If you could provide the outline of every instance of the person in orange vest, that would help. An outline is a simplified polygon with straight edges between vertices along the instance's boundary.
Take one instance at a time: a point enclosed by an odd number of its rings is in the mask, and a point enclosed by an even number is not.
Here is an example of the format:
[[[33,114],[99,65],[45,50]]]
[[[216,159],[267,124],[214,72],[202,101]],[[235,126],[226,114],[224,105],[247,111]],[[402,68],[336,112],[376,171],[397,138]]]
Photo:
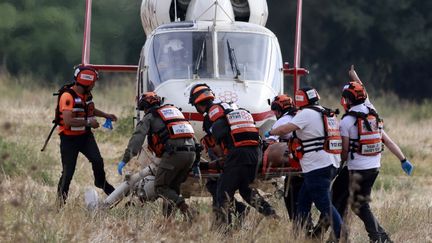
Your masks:
[[[274,113],[277,119],[277,121],[273,124],[272,129],[274,129],[282,125],[289,123],[294,117],[298,110],[295,105],[293,99],[289,96],[285,94],[281,94],[274,97],[273,101],[271,103],[271,109]],[[296,212],[297,208],[297,203],[300,190],[303,183],[303,177],[300,175],[290,175],[284,177],[284,196],[283,196],[285,204],[290,220],[294,220],[294,216]],[[294,134],[290,133],[279,136],[274,135],[269,137],[264,141],[270,144],[276,142],[283,142],[287,143],[292,137]]]
[[[249,186],[255,180],[258,161],[259,161],[260,151],[259,145],[260,141],[259,133],[252,116],[247,110],[237,108],[235,104],[219,103],[214,103],[214,93],[207,84],[197,84],[191,88],[189,103],[194,105],[198,112],[205,115],[204,119],[208,121],[209,132],[214,140],[215,145],[218,149],[213,151],[220,151],[219,157],[225,157],[221,174],[217,182],[216,195],[216,207],[214,212],[216,217],[216,225],[220,227],[228,226],[232,226],[233,222],[232,214],[242,213],[231,207],[234,203],[234,194],[238,190],[243,199],[260,213],[273,218],[279,218],[274,209],[257,191]]]
[[[56,121],[59,126],[60,145],[60,149],[62,165],[62,173],[58,185],[57,196],[58,194],[58,206],[63,206],[68,196],[69,187],[75,171],[78,154],[82,153],[91,163],[94,176],[94,180],[95,186],[102,189],[108,196],[115,189],[106,179],[104,168],[104,162],[91,129],[95,129],[100,126],[95,117],[102,117],[116,121],[117,117],[113,114],[106,113],[96,108],[93,102],[91,91],[94,87],[95,83],[98,79],[98,72],[92,68],[83,66],[79,66],[75,69],[74,76],[74,83],[63,87],[59,91],[58,104],[56,110]]]
[[[165,217],[170,218],[175,217],[175,208],[179,209],[187,221],[191,221],[195,215],[196,211],[189,206],[181,195],[180,188],[182,183],[186,181],[192,166],[197,159],[199,162],[200,147],[195,138],[195,133],[191,125],[178,108],[169,104],[163,105],[162,98],[154,92],[146,92],[141,95],[138,104],[138,109],[144,111],[145,115],[137,125],[133,134],[129,140],[128,145],[124,152],[122,160],[118,164],[117,171],[121,175],[126,164],[141,151],[143,145],[146,138],[147,138],[149,150],[158,158],[160,158],[160,162],[155,173],[155,180],[154,185],[156,193],[164,200],[163,205],[163,213]]]
[[[302,169],[304,181],[299,193],[297,212],[295,217],[297,222],[295,226],[305,226],[309,218],[312,204],[313,202],[326,220],[330,221],[332,225],[334,236],[338,239],[340,238],[342,219],[340,215],[332,203],[330,197],[330,186],[340,162],[340,155],[342,147],[342,143],[339,131],[339,124],[334,111],[323,107],[319,103],[320,97],[318,93],[314,88],[309,87],[305,87],[296,91],[295,96],[295,104],[300,109],[291,121],[283,125],[266,132],[264,137],[269,137],[273,135],[281,136],[293,132],[294,139],[292,143],[296,145],[293,150],[300,162]]]
[[[372,188],[379,173],[381,154],[384,145],[400,160],[402,169],[407,175],[411,175],[414,167],[402,152],[398,145],[387,135],[383,128],[383,121],[373,107],[366,102],[367,98],[366,90],[361,82],[351,81],[343,89],[341,102],[346,112],[342,119],[340,126],[343,147],[341,156],[342,160],[346,162],[349,173],[349,187],[350,195],[352,200],[351,207],[353,211],[363,222],[371,242],[392,242],[386,231],[382,228],[373,214],[369,204],[371,197]]]

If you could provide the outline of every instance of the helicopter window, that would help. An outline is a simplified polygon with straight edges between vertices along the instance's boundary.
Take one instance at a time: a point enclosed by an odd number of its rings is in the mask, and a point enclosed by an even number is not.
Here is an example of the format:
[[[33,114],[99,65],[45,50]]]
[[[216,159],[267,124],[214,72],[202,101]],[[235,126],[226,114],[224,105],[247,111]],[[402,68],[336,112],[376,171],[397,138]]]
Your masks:
[[[152,44],[150,48],[149,63],[149,77],[154,87],[168,80],[179,79],[192,79],[193,74],[194,74],[198,68],[198,75],[202,78],[209,78],[213,76],[213,61],[212,54],[211,35],[208,35],[207,32],[170,32],[166,33],[160,34],[154,36]],[[199,60],[199,65],[196,64],[197,60]]]
[[[221,78],[227,78],[231,79],[240,73],[241,79],[248,80],[264,80],[267,72],[269,60],[268,60],[270,51],[269,50],[269,36],[264,35],[249,33],[218,32],[218,42],[219,74]]]

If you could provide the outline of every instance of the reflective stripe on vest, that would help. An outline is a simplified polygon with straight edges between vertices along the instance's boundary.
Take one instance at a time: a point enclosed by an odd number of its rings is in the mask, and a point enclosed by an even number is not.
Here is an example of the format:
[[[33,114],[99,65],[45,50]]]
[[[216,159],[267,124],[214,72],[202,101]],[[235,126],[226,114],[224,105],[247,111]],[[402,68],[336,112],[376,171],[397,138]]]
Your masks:
[[[238,109],[229,112],[226,114],[226,118],[230,127],[231,138],[232,138],[235,147],[250,146],[255,146],[259,144],[259,131],[255,124],[251,114],[247,111],[243,109]]]
[[[324,136],[316,138],[304,140],[299,140],[301,141],[302,151],[303,154],[314,151],[316,152],[320,150],[324,150],[328,153],[335,154],[340,154],[342,151],[342,138],[340,134],[339,126],[339,122],[337,118],[335,113],[330,110],[326,108],[322,108],[311,106],[304,109],[311,109],[321,113],[323,122],[324,130]]]
[[[165,105],[158,108],[151,113],[154,115],[161,118],[165,125],[166,126],[158,131],[151,131],[150,137],[148,141],[148,145],[149,149],[155,153],[156,157],[161,157],[165,150],[165,145],[168,139],[188,138],[192,138],[194,135],[194,130],[189,121],[184,118],[184,116],[180,110],[174,106],[170,105]]]
[[[382,152],[383,150],[382,135],[383,123],[376,112],[372,112],[370,108],[368,114],[357,112],[349,112],[346,114],[356,117],[357,121],[358,139],[350,139],[350,151],[353,153],[355,152],[361,155],[366,156],[374,156]],[[353,154],[351,156],[353,159]]]

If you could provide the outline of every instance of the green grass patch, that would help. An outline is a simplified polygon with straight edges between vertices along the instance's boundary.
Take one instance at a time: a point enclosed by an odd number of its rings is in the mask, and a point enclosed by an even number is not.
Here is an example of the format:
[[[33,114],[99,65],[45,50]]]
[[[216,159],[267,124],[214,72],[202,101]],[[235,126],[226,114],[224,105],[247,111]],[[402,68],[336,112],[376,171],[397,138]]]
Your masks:
[[[21,145],[7,141],[0,136],[0,169],[2,173],[0,174],[0,178],[6,175],[12,177],[28,175],[36,181],[46,185],[52,186],[55,184],[51,177],[50,172],[51,171],[50,166],[55,163],[55,159],[45,154],[38,152],[31,148],[27,146]]]
[[[415,181],[410,178],[412,177],[405,176],[405,174],[398,176],[391,175],[387,175],[382,173],[383,169],[382,170],[381,168],[380,173],[375,182],[374,186],[374,190],[381,190],[381,189],[385,191],[398,190],[408,190],[413,189],[415,185]]]

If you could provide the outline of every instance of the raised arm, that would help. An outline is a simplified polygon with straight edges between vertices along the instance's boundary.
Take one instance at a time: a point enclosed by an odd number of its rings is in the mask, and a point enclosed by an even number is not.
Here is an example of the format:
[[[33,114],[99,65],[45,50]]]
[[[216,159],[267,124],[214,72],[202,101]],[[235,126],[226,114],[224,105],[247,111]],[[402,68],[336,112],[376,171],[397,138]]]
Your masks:
[[[355,70],[354,69],[354,65],[351,65],[351,67],[349,71],[349,76],[351,81],[356,81],[360,83],[362,83],[362,82],[358,76]]]

